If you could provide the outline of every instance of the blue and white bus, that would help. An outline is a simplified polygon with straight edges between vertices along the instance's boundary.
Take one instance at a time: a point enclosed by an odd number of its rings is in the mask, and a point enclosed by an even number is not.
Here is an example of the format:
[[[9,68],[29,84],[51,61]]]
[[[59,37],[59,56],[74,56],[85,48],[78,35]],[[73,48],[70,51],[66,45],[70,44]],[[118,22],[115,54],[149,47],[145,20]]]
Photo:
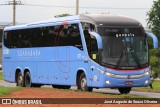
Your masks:
[[[144,29],[140,23],[134,19],[127,17],[118,15],[102,14],[88,14],[86,15],[81,15],[56,18],[39,22],[5,28],[3,34],[3,42],[2,46],[3,52],[3,57],[2,62],[3,66],[4,80],[11,82],[15,82],[17,86],[32,87],[39,87],[45,84],[51,85],[55,88],[64,88],[68,89],[72,86],[77,86],[79,90],[86,91],[92,91],[93,88],[118,88],[121,94],[126,94],[130,92],[132,87],[144,87],[150,85],[150,71],[147,39],[147,36],[152,37],[154,44],[154,48],[158,48],[158,41],[155,35],[149,33],[145,33]]]

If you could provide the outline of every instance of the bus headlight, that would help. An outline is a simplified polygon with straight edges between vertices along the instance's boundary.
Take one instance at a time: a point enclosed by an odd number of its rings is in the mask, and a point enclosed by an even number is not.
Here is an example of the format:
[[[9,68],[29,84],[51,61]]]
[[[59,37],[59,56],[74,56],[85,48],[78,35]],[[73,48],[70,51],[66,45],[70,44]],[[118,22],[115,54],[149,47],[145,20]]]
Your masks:
[[[105,75],[108,76],[113,76],[116,75],[108,72],[106,72],[104,71],[97,68],[97,69],[100,73]]]
[[[103,73],[107,76],[112,76],[115,75],[108,72]]]

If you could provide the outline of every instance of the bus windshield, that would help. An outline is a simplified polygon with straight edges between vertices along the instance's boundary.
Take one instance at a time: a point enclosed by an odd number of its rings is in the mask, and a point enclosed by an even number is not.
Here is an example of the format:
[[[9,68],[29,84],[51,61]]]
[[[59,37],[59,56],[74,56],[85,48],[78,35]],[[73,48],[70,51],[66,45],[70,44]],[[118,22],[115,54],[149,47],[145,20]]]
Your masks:
[[[104,66],[112,68],[123,69],[133,69],[140,68],[148,66],[148,47],[146,38],[145,33],[142,28],[112,28],[104,27],[100,27],[98,28],[98,32],[102,37],[103,46],[103,50],[101,53],[100,63]]]

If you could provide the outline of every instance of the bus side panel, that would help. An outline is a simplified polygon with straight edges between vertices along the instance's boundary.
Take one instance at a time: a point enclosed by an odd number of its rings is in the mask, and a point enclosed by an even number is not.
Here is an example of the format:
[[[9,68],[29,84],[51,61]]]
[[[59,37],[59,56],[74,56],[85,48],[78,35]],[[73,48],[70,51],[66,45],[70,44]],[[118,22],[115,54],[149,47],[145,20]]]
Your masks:
[[[50,65],[49,62],[43,61],[39,62],[41,61],[37,62],[37,75],[38,83],[44,84],[48,84],[49,82],[49,75],[53,76],[53,74],[51,74],[51,65],[50,67],[51,63]],[[53,66],[54,65],[52,65],[52,66]]]
[[[4,80],[11,82],[15,82],[15,79],[16,69],[20,69],[23,75],[24,75],[24,71],[25,69],[29,70],[29,71],[31,75],[32,82],[35,83],[37,82],[36,73],[36,62],[27,62],[15,61],[17,62],[12,63],[14,62],[3,62],[3,66]]]
[[[44,67],[44,63],[46,63],[46,62],[41,62],[41,65],[39,62],[38,66],[43,65],[37,69],[40,69],[41,67],[41,75],[43,75],[43,76],[38,78],[39,81],[38,82],[46,84],[50,84],[61,85],[71,85],[73,84],[73,80],[72,82],[71,80],[73,76],[72,72],[64,72],[64,69],[60,69],[63,67],[60,67],[59,63],[68,63],[66,62],[60,62],[56,61],[58,62],[47,62],[47,63],[46,67],[45,65]],[[43,71],[44,70],[46,71]]]
[[[83,51],[79,49],[77,49],[73,47],[74,48],[69,49],[71,50],[70,53],[71,56],[69,57],[71,58],[70,63],[70,67],[71,71],[70,69],[71,75],[70,74],[71,82],[73,85],[76,85],[76,79],[78,70],[80,70],[84,72],[87,78],[87,85],[90,85],[91,83],[91,82],[89,78],[91,77],[91,72],[89,70],[89,60],[84,51]]]
[[[12,74],[11,75],[12,67],[8,65],[11,65],[11,62],[3,62],[3,72],[4,80],[11,82],[15,82]]]
[[[70,77],[72,85],[78,85],[76,83],[76,79],[78,71],[80,70],[84,72],[87,78],[88,76],[89,78],[88,71],[88,66],[86,63],[84,66],[84,61],[72,61],[71,64],[71,69],[72,69]],[[87,83],[90,84],[90,82],[88,78],[87,81],[88,79]]]
[[[98,68],[100,68],[99,64],[98,64],[92,60],[90,60],[89,70],[91,70],[88,72],[91,72],[91,76],[90,81],[91,79],[91,85],[87,85],[93,87],[99,87],[101,81],[99,80],[101,80],[100,75],[100,74],[97,69]]]
[[[46,61],[38,61],[37,64],[37,75],[38,83],[45,84],[65,85],[76,85],[76,79],[77,71],[80,69],[84,69],[86,73],[87,78],[88,76],[88,72],[87,74],[88,68],[88,63],[85,63],[84,59],[85,57],[84,52],[81,50],[72,46],[67,46],[69,47],[56,47],[46,50],[45,53],[52,53],[51,56],[52,57],[49,57],[45,54]],[[41,50],[41,55],[43,55],[43,53]],[[45,56],[40,56],[43,57]]]
[[[15,79],[16,69],[21,67],[22,68],[24,68],[22,66],[23,64],[16,61],[14,63],[11,61],[6,61],[4,62],[3,63],[3,70],[4,76],[4,80],[11,82],[16,82]],[[23,71],[22,72],[23,74]],[[21,70],[22,70],[22,69],[21,69]]]

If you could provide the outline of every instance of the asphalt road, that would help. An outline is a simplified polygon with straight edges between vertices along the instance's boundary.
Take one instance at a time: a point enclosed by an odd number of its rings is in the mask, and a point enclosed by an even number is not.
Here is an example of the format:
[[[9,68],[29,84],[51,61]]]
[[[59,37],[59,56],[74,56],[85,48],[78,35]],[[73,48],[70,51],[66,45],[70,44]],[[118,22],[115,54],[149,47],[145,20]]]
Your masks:
[[[160,93],[145,92],[141,92],[131,91],[130,94],[136,96],[140,95],[143,96],[147,97],[148,98],[160,98]],[[120,94],[118,90],[108,89],[109,88],[105,89],[107,88],[103,88],[99,89],[95,89],[92,91],[99,93],[108,94],[119,95]],[[11,83],[1,80],[0,81],[0,86],[11,87],[16,87],[16,84],[15,83]],[[41,86],[47,88],[52,88],[51,85],[43,85],[45,86]],[[75,87],[71,87],[71,90],[77,90],[77,88]]]

